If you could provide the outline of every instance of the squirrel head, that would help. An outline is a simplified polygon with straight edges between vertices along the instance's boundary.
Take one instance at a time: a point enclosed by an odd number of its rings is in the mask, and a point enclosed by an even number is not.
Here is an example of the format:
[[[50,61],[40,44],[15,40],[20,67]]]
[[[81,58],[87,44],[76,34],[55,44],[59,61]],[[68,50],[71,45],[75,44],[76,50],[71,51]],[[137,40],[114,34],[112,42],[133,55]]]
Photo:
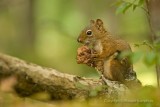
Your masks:
[[[106,32],[106,31],[103,25],[103,21],[100,19],[95,20],[97,21],[91,20],[90,19],[90,24],[85,28],[84,28],[77,39],[78,42],[88,45],[91,43],[92,43],[97,40],[103,37]]]

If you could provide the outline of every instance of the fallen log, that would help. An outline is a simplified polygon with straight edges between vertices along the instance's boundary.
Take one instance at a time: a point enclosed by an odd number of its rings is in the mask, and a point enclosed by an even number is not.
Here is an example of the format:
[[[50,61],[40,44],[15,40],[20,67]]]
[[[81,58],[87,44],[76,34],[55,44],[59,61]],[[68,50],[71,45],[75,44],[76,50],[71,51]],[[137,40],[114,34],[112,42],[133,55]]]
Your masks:
[[[86,78],[74,75],[59,72],[54,69],[40,66],[32,63],[29,63],[25,61],[8,55],[2,54],[0,54],[0,81],[10,76],[15,76],[17,81],[14,87],[15,92],[20,96],[23,97],[28,97],[33,95],[37,93],[44,92],[48,93],[51,97],[51,100],[70,99],[81,98],[86,99],[92,96],[91,93],[96,90],[97,93],[96,96],[102,94],[109,98],[114,96],[119,97],[124,95],[128,90],[125,85],[119,83],[119,82],[112,81],[107,81],[108,83],[109,84],[104,86],[103,80],[99,79]],[[103,87],[98,90],[97,91],[97,87]]]

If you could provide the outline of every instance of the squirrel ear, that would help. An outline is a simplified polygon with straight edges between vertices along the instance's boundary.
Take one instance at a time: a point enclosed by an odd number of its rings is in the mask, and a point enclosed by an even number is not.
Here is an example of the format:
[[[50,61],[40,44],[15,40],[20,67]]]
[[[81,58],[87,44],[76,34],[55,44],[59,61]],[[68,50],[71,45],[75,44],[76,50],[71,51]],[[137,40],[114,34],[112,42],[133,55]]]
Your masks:
[[[97,25],[99,26],[103,26],[103,21],[101,19],[97,19],[96,22]]]
[[[99,30],[102,30],[103,28],[103,21],[101,19],[97,19],[96,21],[96,25]]]
[[[95,24],[95,21],[94,20],[90,20],[90,24]]]

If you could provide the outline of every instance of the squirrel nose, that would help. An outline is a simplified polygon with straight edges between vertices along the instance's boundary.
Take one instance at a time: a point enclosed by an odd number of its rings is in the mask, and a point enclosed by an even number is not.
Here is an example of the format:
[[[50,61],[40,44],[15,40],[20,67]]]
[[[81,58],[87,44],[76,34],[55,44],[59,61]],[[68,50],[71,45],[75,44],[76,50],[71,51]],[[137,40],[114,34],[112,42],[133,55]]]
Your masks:
[[[76,40],[80,43],[82,43],[82,40],[79,38]]]

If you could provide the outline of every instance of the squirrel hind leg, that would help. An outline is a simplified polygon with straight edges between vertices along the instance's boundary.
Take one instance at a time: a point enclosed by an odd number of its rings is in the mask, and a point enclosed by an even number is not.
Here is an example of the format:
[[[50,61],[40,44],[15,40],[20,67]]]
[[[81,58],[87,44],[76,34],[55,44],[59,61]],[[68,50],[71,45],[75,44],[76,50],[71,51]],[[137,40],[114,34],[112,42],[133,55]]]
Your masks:
[[[130,70],[125,76],[125,80],[129,81],[134,80],[138,79],[137,78],[137,75],[135,71],[134,70]]]

